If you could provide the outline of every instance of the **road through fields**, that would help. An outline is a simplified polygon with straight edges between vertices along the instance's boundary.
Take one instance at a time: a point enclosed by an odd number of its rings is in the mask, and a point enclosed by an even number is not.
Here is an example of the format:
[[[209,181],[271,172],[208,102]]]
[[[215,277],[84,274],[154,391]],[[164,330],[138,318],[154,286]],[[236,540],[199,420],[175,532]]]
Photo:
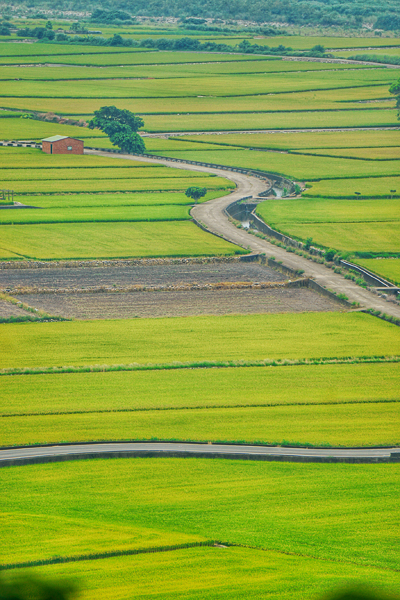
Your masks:
[[[195,221],[212,233],[242,247],[247,248],[256,254],[264,254],[268,257],[274,257],[278,261],[282,261],[284,265],[296,271],[300,270],[304,271],[304,276],[315,280],[318,284],[331,290],[337,294],[345,294],[351,302],[357,303],[363,308],[370,308],[400,319],[400,307],[396,304],[379,297],[321,264],[315,263],[293,253],[288,253],[283,249],[234,226],[229,220],[225,211],[228,206],[235,201],[248,196],[257,196],[268,187],[267,181],[242,173],[181,162],[176,162],[166,159],[142,157],[137,155],[119,154],[114,155],[107,152],[92,150],[85,150],[85,154],[92,154],[102,156],[161,164],[170,167],[211,173],[228,179],[234,182],[237,186],[236,190],[226,196],[197,205],[191,210],[191,214]]]
[[[130,457],[138,456],[177,457],[182,456],[255,460],[283,460],[299,462],[349,462],[353,463],[394,462],[400,461],[400,449],[395,447],[389,448],[348,448],[300,448],[223,444],[206,444],[178,442],[106,442],[102,443],[72,444],[45,446],[39,446],[0,450],[0,467],[93,458]]]

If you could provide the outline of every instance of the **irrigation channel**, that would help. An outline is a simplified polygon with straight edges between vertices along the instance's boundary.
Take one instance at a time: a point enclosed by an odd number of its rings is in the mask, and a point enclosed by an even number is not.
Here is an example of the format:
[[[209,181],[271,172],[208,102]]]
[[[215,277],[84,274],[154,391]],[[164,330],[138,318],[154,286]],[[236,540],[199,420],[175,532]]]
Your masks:
[[[228,195],[194,206],[191,211],[191,216],[198,225],[213,234],[223,238],[256,254],[263,254],[268,258],[275,257],[275,261],[282,261],[283,265],[294,271],[303,271],[305,278],[313,279],[316,283],[336,294],[344,294],[348,299],[350,303],[356,303],[362,308],[375,310],[400,319],[400,306],[394,303],[388,302],[382,297],[376,295],[323,265],[308,260],[253,235],[246,230],[237,228],[229,219],[226,210],[233,203],[243,198],[257,197],[265,191],[269,184],[264,179],[244,173],[190,163],[163,158],[152,158],[138,155],[120,154],[111,154],[102,150],[86,149],[84,153],[108,157],[161,164],[169,167],[210,173],[229,179],[237,185],[236,190]]]
[[[153,457],[178,457],[221,458],[247,460],[306,462],[378,463],[400,462],[400,448],[319,448],[277,447],[257,445],[222,444],[174,442],[101,442],[97,443],[51,445],[17,448],[8,448],[0,450],[0,467],[56,462],[71,460],[102,458],[125,458],[142,456]]]

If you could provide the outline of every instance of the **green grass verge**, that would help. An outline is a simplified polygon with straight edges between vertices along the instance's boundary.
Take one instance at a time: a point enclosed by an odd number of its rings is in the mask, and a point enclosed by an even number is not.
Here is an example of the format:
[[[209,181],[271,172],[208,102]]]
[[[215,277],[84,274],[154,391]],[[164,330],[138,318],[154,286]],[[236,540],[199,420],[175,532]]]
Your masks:
[[[304,313],[290,314],[212,317],[143,319],[52,323],[14,325],[4,325],[2,329],[4,345],[0,361],[0,368],[75,365],[137,363],[162,363],[175,361],[230,360],[253,360],[289,358],[338,357],[400,354],[400,342],[396,326],[362,313]],[[176,229],[190,226],[183,223],[176,225]]]
[[[179,458],[150,458],[83,461],[2,469],[2,483],[9,492],[1,497],[3,520],[1,554],[1,562],[44,559],[55,555],[68,556],[85,553],[118,550],[141,546],[140,530],[155,532],[178,533],[190,538],[215,539],[328,560],[337,561],[337,568],[343,568],[343,563],[398,569],[399,565],[396,541],[398,516],[398,493],[400,465],[301,464]]]
[[[151,223],[85,223],[26,225],[6,225],[1,228],[1,237],[0,258],[8,258],[12,253],[20,257],[51,260],[58,259],[154,257],[159,256],[204,256],[229,255],[245,253],[242,249],[215,236],[211,236],[192,223],[179,222]]]

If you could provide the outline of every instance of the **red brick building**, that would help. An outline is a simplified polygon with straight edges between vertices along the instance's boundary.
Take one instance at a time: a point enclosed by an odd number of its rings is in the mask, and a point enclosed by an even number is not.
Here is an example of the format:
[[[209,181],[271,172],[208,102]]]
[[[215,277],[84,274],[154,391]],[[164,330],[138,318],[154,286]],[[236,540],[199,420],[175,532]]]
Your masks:
[[[49,154],[84,154],[84,142],[81,140],[65,136],[55,135],[56,136],[49,137],[42,140],[42,151]]]

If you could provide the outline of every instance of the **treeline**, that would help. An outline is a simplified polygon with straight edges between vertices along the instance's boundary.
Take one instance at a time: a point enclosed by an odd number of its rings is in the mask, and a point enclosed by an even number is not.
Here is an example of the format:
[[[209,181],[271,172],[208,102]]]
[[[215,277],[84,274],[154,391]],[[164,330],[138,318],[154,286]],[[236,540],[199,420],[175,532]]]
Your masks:
[[[332,57],[333,55],[325,53],[324,47],[320,45],[316,45],[309,51],[296,51],[289,47],[282,45],[275,47],[270,47],[266,45],[250,44],[249,40],[244,40],[234,47],[223,43],[218,43],[206,41],[202,42],[197,39],[187,37],[176,39],[161,38],[157,39],[150,38],[138,41],[128,38],[124,38],[119,34],[114,34],[111,38],[106,38],[99,36],[73,36],[63,33],[56,34],[54,38],[50,39],[43,35],[42,28],[36,28],[41,36],[39,39],[43,41],[52,41],[73,44],[99,46],[126,47],[132,47],[159,50],[162,51],[193,51],[254,54],[303,57]]]
[[[342,0],[229,0],[193,0],[189,2],[185,0],[97,0],[86,2],[82,0],[57,0],[57,10],[82,10],[94,12],[96,10],[121,11],[127,15],[156,17],[161,16],[169,16],[181,18],[207,18],[227,20],[244,20],[259,23],[277,22],[301,25],[341,26],[347,28],[360,27],[364,22],[385,30],[400,30],[400,4],[398,0]],[[49,0],[31,0],[29,6],[33,8],[45,8],[54,9],[54,3]],[[25,0],[13,0],[13,6],[26,6]],[[106,22],[103,16],[97,22]],[[117,20],[126,20],[120,15]]]

